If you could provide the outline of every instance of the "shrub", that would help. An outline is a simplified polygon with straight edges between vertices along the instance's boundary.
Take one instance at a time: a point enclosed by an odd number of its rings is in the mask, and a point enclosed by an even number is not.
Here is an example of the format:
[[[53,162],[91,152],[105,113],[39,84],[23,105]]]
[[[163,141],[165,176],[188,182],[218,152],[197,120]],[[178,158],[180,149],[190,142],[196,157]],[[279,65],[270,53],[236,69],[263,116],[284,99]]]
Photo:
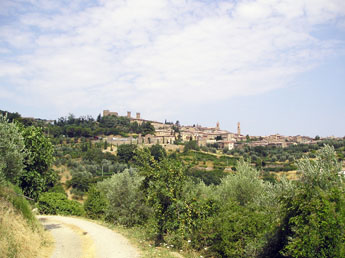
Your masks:
[[[80,216],[84,215],[85,211],[84,213],[83,207],[79,202],[72,200],[68,200],[65,194],[52,192],[47,192],[40,195],[38,202],[38,208],[39,212],[43,214],[60,215],[71,215]]]
[[[95,186],[94,186],[90,188],[88,192],[88,196],[84,204],[84,208],[87,216],[93,219],[104,219],[106,210],[107,210],[108,204],[108,203],[103,193],[98,190]]]
[[[304,159],[297,163],[299,170],[302,175],[301,179],[293,189],[288,189],[281,194],[282,212],[283,216],[280,224],[266,249],[266,256],[275,257],[345,257],[345,248],[344,244],[345,236],[345,208],[344,183],[338,174],[341,169],[341,165],[337,162],[335,153],[332,147],[326,146],[317,152],[315,160]]]
[[[112,222],[122,224],[122,225],[131,226],[139,224],[143,224],[147,219],[150,213],[150,209],[146,206],[143,193],[140,188],[143,178],[137,175],[136,171],[131,169],[127,169],[122,173],[113,175],[111,178],[98,183],[98,186],[101,192],[103,192],[107,199],[109,203],[108,207],[106,210],[106,219]]]
[[[261,251],[265,243],[265,235],[269,230],[270,219],[265,211],[256,205],[249,205],[243,206],[238,203],[233,201],[230,201],[225,204],[217,215],[212,226],[218,230],[214,233],[213,243],[211,250],[217,254],[216,257],[232,257],[236,258],[241,257],[257,257]]]

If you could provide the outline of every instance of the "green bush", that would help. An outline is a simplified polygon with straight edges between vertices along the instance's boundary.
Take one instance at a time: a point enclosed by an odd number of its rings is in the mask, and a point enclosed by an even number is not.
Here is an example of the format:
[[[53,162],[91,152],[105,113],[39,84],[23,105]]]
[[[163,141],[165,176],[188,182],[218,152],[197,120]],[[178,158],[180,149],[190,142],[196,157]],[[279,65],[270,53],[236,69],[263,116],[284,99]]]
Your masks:
[[[131,226],[145,223],[150,213],[150,208],[145,204],[144,195],[140,188],[143,178],[137,175],[136,171],[131,169],[127,169],[122,173],[113,175],[111,178],[98,183],[99,190],[104,193],[109,203],[106,212],[106,219],[109,221],[127,226]]]
[[[213,228],[218,229],[214,234],[213,243],[211,246],[211,250],[215,253],[217,257],[232,257],[236,258],[247,257],[257,257],[261,251],[265,243],[266,238],[265,237],[270,228],[270,221],[266,211],[255,205],[249,205],[243,206],[236,202],[228,201],[222,208],[215,218]]]
[[[336,156],[333,147],[327,146],[316,152],[316,160],[310,160],[306,159],[302,160],[297,163],[299,172],[302,174],[301,180],[297,182],[295,187],[282,192],[280,200],[282,205],[282,216],[281,221],[275,233],[271,238],[265,250],[265,256],[272,257],[301,257],[305,258],[318,257],[322,258],[331,257],[345,257],[345,197],[344,193],[345,185],[342,177],[338,174],[341,169],[341,164],[337,162]]]
[[[102,192],[101,192],[95,187],[91,187],[88,192],[88,196],[84,204],[84,208],[88,217],[94,219],[104,219],[108,204],[107,200]]]
[[[38,208],[39,212],[43,214],[60,215],[70,215],[81,216],[85,214],[82,204],[76,201],[72,200],[68,200],[65,194],[52,192],[48,192],[41,194],[38,201]]]

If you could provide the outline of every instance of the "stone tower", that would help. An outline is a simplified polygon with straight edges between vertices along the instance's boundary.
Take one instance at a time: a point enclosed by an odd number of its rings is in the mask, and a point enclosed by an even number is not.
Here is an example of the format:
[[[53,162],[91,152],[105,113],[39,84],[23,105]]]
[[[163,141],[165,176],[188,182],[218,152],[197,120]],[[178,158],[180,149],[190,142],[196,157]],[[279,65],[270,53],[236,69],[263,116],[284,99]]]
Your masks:
[[[131,118],[131,112],[129,111],[127,111],[127,117],[130,118]]]
[[[216,128],[218,130],[220,130],[220,126],[219,121],[217,121]]]
[[[136,115],[136,119],[140,119],[140,113],[137,112]]]
[[[110,112],[109,110],[103,110],[103,117],[108,116]]]
[[[237,134],[240,135],[241,134],[240,123],[239,121],[237,124]]]

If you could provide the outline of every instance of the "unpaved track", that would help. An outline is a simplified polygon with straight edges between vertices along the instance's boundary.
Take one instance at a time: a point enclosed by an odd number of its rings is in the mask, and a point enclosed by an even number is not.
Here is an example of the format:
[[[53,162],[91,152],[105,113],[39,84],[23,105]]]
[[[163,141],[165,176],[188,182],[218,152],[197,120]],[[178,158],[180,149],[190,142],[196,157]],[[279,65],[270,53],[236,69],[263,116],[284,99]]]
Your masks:
[[[40,221],[48,231],[50,231],[55,239],[55,249],[52,258],[133,258],[140,257],[138,250],[129,244],[128,240],[121,235],[105,227],[82,219],[58,216],[38,216]]]

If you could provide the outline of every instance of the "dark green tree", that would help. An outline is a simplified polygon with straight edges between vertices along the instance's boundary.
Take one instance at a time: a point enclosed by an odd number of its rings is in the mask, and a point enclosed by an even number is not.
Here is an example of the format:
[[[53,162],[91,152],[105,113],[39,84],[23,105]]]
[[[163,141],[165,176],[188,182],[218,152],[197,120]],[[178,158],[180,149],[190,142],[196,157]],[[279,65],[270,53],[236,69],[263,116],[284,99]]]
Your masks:
[[[135,151],[137,148],[137,146],[133,144],[123,144],[119,146],[117,150],[117,156],[120,162],[127,163],[133,161],[133,159],[135,155]]]
[[[165,148],[158,144],[154,144],[156,145],[152,145],[150,149],[151,154],[154,158],[155,160],[159,161],[167,157],[167,154]]]
[[[153,213],[152,228],[154,232],[156,241],[158,243],[162,241],[164,235],[172,226],[176,217],[176,212],[175,208],[178,202],[182,197],[183,188],[186,178],[184,167],[180,161],[169,159],[163,159],[162,161],[158,162],[151,156],[149,150],[137,150],[137,163],[141,164],[140,171],[140,175],[144,177],[141,188],[142,188],[146,196],[147,203],[153,208]]]
[[[186,141],[184,148],[184,152],[188,152],[190,150],[198,150],[200,149],[197,143],[197,141],[192,140],[187,142]]]
[[[24,161],[25,168],[24,172],[20,178],[20,186],[23,190],[24,194],[32,198],[37,199],[41,192],[47,191],[48,187],[53,185],[57,180],[57,176],[55,172],[50,169],[50,167],[54,159],[53,156],[53,147],[51,143],[48,138],[44,136],[41,128],[31,126],[22,129],[22,134],[24,138],[25,148],[27,152],[27,155]]]
[[[92,218],[93,219],[104,219],[106,210],[108,206],[108,202],[103,193],[98,190],[94,185],[92,188],[91,186],[88,192],[88,196],[84,204],[84,209],[88,217]]]

